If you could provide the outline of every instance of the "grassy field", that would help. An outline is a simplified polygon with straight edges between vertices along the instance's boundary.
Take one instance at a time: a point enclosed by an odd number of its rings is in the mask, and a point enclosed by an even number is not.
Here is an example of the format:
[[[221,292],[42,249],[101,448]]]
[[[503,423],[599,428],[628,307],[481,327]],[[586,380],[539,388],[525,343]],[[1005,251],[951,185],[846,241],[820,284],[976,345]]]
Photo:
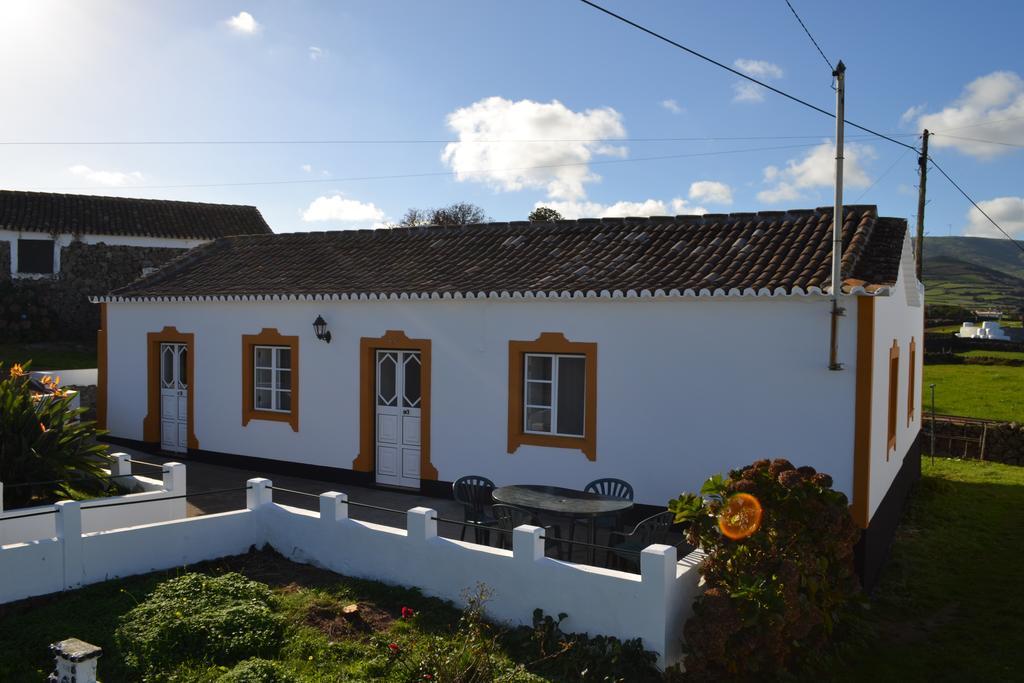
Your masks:
[[[929,384],[935,383],[935,409],[936,413],[1008,421],[1024,421],[1024,367],[965,365],[924,365],[923,397],[925,413],[932,411]]]
[[[96,368],[96,348],[87,345],[68,343],[47,342],[31,344],[0,344],[0,363],[7,367],[14,363],[24,363],[31,360],[34,369],[65,369]]]
[[[933,465],[927,457],[923,459],[923,477],[894,542],[891,560],[873,597],[870,620],[876,635],[862,653],[850,657],[841,677],[851,681],[962,681],[1009,680],[1019,677],[1024,669],[1024,631],[1019,622],[1024,607],[1024,584],[1021,567],[1021,550],[1024,546],[1024,528],[1015,512],[1024,509],[1024,468],[985,462],[936,459]]]
[[[1024,351],[1005,351],[993,350],[973,349],[957,354],[966,357],[980,357],[999,358],[1017,360],[1024,360]]]

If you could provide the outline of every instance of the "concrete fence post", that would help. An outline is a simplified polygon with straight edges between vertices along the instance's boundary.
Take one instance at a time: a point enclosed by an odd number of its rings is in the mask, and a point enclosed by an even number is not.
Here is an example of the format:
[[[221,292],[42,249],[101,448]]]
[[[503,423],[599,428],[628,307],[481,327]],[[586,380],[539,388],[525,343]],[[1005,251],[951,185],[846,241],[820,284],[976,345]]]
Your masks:
[[[329,491],[324,493],[320,494],[319,500],[320,508],[320,518],[323,524],[331,524],[348,519],[348,497],[346,493]]]
[[[247,509],[254,510],[262,506],[271,504],[273,502],[272,489],[272,481],[265,478],[252,478],[247,481],[246,501]]]
[[[414,542],[425,542],[437,537],[437,512],[432,509],[424,507],[415,507],[407,511],[407,535],[409,539]]]
[[[513,556],[515,561],[533,564],[545,557],[545,549],[544,528],[528,525],[520,525],[513,530]]]
[[[55,517],[56,536],[61,544],[63,560],[63,585],[65,590],[77,587],[81,585],[84,572],[84,562],[82,550],[82,532],[81,503],[77,501],[59,501],[55,505],[57,511]]]
[[[127,476],[132,474],[132,466],[130,460],[130,456],[125,453],[120,452],[112,454],[113,459],[110,468],[112,476],[119,477]]]
[[[183,463],[173,462],[169,462],[163,464],[163,488],[168,492],[178,495],[187,493],[186,484],[186,467]]]
[[[670,614],[682,607],[672,603],[672,586],[676,576],[677,549],[673,546],[661,544],[653,544],[641,551],[640,562],[643,604],[637,606],[649,621],[643,629],[642,638],[646,648],[658,652],[658,665],[662,667],[666,665],[668,655],[678,647],[671,641]]]

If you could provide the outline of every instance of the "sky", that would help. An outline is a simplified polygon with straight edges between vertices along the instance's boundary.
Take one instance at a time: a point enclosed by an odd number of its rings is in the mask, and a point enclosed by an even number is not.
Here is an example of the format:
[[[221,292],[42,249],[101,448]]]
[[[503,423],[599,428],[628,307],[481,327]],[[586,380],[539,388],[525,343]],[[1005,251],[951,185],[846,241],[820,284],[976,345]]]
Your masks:
[[[480,205],[493,220],[523,220],[539,204],[556,208],[566,217],[717,213],[831,206],[833,199],[834,121],[643,34],[575,0],[480,0],[224,1],[0,0],[0,188],[256,205],[276,232],[380,227],[400,219],[405,210],[466,201]],[[830,61],[847,64],[846,118],[914,145],[923,127],[939,132],[930,139],[932,157],[1010,233],[1024,240],[1024,59],[1018,45],[1024,4],[1015,2],[791,0]],[[605,6],[709,56],[831,112],[834,108],[831,71],[782,0],[604,0]],[[882,215],[917,219],[917,160],[914,151],[847,127],[845,203],[876,203]],[[999,235],[939,173],[929,172],[926,230],[929,235]],[[152,141],[231,144],[122,144]]]

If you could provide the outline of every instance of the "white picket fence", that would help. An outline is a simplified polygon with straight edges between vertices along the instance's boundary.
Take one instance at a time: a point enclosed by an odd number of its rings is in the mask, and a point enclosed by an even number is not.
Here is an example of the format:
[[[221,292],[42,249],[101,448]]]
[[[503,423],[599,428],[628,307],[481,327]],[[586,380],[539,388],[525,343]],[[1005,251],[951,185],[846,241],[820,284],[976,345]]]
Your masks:
[[[182,566],[244,552],[268,544],[294,561],[315,565],[349,576],[420,588],[425,594],[463,603],[465,595],[481,583],[492,593],[486,609],[492,619],[517,625],[530,624],[535,607],[553,615],[565,612],[564,630],[614,636],[623,639],[640,637],[647,649],[658,652],[661,666],[679,661],[683,627],[700,587],[698,551],[677,561],[675,547],[655,544],[642,551],[639,574],[581,565],[545,557],[543,529],[524,525],[514,530],[512,551],[437,536],[437,512],[421,506],[406,511],[406,529],[350,519],[346,494],[334,492],[321,493],[318,512],[273,503],[270,480],[254,478],[247,483],[247,509],[83,533],[83,505],[77,502],[57,503],[56,537],[0,546],[0,603],[60,591],[115,578]],[[153,504],[121,506],[141,509]]]

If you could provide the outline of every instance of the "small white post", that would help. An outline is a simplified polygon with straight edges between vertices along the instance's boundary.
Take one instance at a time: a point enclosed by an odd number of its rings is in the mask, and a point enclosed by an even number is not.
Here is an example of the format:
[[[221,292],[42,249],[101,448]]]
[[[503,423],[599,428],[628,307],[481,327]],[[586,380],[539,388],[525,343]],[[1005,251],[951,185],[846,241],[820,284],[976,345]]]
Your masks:
[[[265,478],[254,478],[247,481],[246,501],[247,509],[254,510],[262,506],[271,504],[273,501],[271,486],[272,488],[272,481]]]
[[[320,494],[319,500],[320,506],[320,516],[322,523],[331,524],[348,519],[348,495],[342,492],[330,491]]]
[[[96,683],[98,659],[102,654],[102,649],[76,638],[70,638],[50,645],[50,649],[55,657],[55,670],[47,679],[52,683],[64,683],[71,681],[78,683]]]
[[[425,542],[437,537],[437,512],[432,509],[424,507],[415,507],[407,511],[407,535],[410,540],[416,542]]]
[[[4,483],[0,482],[0,512],[1,514],[4,510],[4,497],[3,495],[4,491],[3,484]]]
[[[132,474],[132,468],[129,455],[125,453],[120,452],[112,454],[113,460],[111,464],[111,475],[117,477],[127,476]]]
[[[544,528],[528,525],[520,525],[513,530],[513,556],[515,561],[533,564],[545,557],[545,540],[543,536]]]
[[[55,522],[56,534],[61,543],[63,559],[63,582],[65,590],[81,585],[84,569],[82,550],[82,536],[81,503],[77,501],[60,501],[55,504],[57,510]]]
[[[187,492],[186,485],[186,467],[183,463],[173,462],[169,462],[163,464],[163,487],[167,492],[177,494],[184,494]]]

